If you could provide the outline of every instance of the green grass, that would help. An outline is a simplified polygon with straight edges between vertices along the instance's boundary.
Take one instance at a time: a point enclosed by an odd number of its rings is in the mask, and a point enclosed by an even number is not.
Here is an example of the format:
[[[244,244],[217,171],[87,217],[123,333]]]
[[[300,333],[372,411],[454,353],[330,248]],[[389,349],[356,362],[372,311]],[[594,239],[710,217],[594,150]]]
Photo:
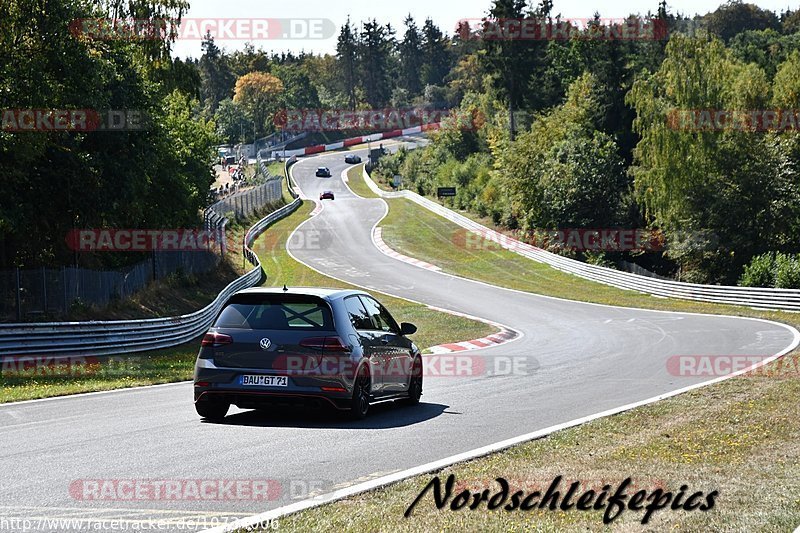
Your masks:
[[[267,165],[267,170],[270,175],[275,176],[284,176],[284,163],[275,161]]]
[[[621,306],[684,312],[694,312],[763,318],[800,326],[800,315],[781,311],[754,310],[750,308],[693,301],[659,298],[634,291],[621,289],[580,278],[499,248],[495,243],[484,241],[451,222],[408,200],[400,198],[387,200],[390,208],[387,216],[381,223],[383,240],[394,250],[439,266],[446,272],[514,289],[573,300]]]
[[[199,339],[183,345],[162,350],[109,358],[88,358],[82,363],[80,359],[75,359],[70,363],[49,364],[43,361],[37,366],[32,361],[26,369],[4,363],[0,381],[0,403],[12,402],[81,393],[184,381],[192,378],[193,366],[199,347]]]
[[[349,188],[356,194],[364,198],[376,198],[378,197],[367,185],[362,176],[363,169],[365,164],[358,164],[349,169],[347,175]]]

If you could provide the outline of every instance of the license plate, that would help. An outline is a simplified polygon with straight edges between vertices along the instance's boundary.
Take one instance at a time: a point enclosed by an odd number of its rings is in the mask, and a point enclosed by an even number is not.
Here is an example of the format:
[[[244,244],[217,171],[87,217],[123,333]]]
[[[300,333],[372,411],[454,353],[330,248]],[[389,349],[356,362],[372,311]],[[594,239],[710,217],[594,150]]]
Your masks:
[[[286,376],[251,375],[241,375],[241,384],[244,386],[254,386],[277,387],[288,387],[288,377]]]

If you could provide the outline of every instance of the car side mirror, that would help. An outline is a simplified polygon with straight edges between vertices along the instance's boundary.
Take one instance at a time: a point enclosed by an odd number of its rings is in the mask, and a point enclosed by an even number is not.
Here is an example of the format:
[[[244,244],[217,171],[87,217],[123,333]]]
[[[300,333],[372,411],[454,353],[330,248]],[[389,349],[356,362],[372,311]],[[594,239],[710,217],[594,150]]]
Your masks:
[[[409,335],[413,334],[417,331],[417,327],[413,324],[405,322],[404,322],[400,324],[400,334],[406,336],[404,335]]]

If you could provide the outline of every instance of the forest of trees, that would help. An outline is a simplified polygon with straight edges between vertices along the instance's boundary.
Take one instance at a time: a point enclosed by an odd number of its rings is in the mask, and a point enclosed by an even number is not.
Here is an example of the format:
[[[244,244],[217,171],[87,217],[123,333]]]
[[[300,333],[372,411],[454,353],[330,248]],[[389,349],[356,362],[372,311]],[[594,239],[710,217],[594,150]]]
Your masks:
[[[382,159],[378,175],[402,174],[406,186],[429,195],[439,186],[458,186],[458,195],[448,202],[522,235],[538,228],[650,228],[667,239],[664,253],[573,253],[581,259],[605,265],[625,260],[685,281],[800,286],[800,160],[798,131],[695,131],[669,127],[674,110],[800,109],[800,10],[776,13],[734,0],[705,15],[686,17],[658,3],[636,20],[657,20],[667,32],[653,39],[590,38],[591,27],[566,39],[507,40],[483,38],[481,28],[464,24],[449,29],[408,15],[401,29],[379,22],[379,15],[357,22],[349,19],[339,30],[335,54],[268,53],[251,45],[229,52],[207,35],[199,58],[173,58],[170,39],[131,42],[91,39],[69,33],[68,20],[108,16],[144,18],[181,17],[188,4],[173,0],[130,0],[124,9],[106,0],[27,0],[0,5],[6,27],[0,36],[0,109],[48,108],[137,109],[147,113],[149,127],[143,131],[19,133],[0,130],[0,164],[6,173],[0,184],[0,267],[58,266],[74,260],[62,239],[73,227],[179,227],[194,224],[206,198],[216,143],[250,142],[276,131],[275,114],[282,109],[361,109],[418,107],[455,110],[462,116],[482,117],[475,128],[447,124],[432,136],[428,147]],[[561,20],[551,1],[487,0],[487,18]],[[595,27],[606,23],[595,13]]]

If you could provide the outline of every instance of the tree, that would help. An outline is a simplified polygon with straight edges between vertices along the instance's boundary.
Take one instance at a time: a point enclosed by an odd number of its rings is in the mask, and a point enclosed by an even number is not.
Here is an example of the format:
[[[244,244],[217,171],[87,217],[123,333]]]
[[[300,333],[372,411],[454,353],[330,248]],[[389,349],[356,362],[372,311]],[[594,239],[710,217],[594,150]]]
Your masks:
[[[265,132],[266,119],[273,115],[278,108],[279,102],[278,96],[284,92],[284,85],[279,78],[271,74],[263,72],[251,72],[237,79],[234,92],[233,102],[241,106],[245,111],[253,123],[255,137]]]
[[[708,14],[701,18],[702,23],[709,32],[718,36],[726,42],[736,35],[747,30],[757,30],[772,29],[777,30],[781,28],[779,20],[775,13],[761,8],[753,4],[744,3],[740,0],[730,0],[713,12]]]
[[[743,110],[764,108],[770,89],[766,74],[757,65],[739,63],[717,38],[709,41],[677,35],[672,37],[667,47],[665,61],[657,72],[636,81],[627,98],[638,114],[633,126],[642,137],[634,152],[635,158],[631,171],[634,177],[636,197],[644,209],[647,219],[669,234],[691,233],[712,235],[717,244],[713,249],[675,250],[667,253],[692,274],[691,280],[734,282],[745,262],[753,255],[768,250],[792,230],[781,226],[781,208],[775,201],[775,190],[784,190],[788,198],[796,198],[796,187],[796,165],[786,154],[786,140],[748,127],[746,122],[739,128],[702,127],[710,122],[696,122],[694,110]]]
[[[351,110],[355,110],[356,106],[356,90],[358,70],[358,45],[357,36],[352,26],[348,17],[346,24],[341,28],[337,43],[337,57],[338,65],[344,92]]]
[[[773,29],[765,30],[750,30],[737,34],[730,40],[729,47],[736,58],[744,62],[757,64],[761,68],[771,77],[775,75],[778,65],[784,61],[794,51],[800,50],[800,34],[786,35],[781,35]]]
[[[483,69],[477,53],[463,56],[451,71],[448,76],[448,86],[452,92],[455,99],[459,101],[468,93],[480,93],[484,88],[484,78],[487,74]]]
[[[231,96],[235,78],[228,65],[225,57],[215,43],[209,31],[203,39],[201,45],[203,52],[199,62],[199,69],[202,82],[201,93],[207,114],[212,115],[215,111],[220,101]]]
[[[530,131],[522,132],[513,143],[500,143],[494,147],[499,184],[509,196],[510,211],[507,221],[526,230],[561,227],[608,227],[620,224],[625,211],[623,202],[628,185],[616,144],[609,135],[594,130],[592,115],[597,104],[596,95],[597,78],[584,73],[570,86],[565,103],[537,117]]]
[[[270,72],[270,60],[267,54],[260,49],[256,51],[254,45],[248,42],[244,46],[244,50],[235,50],[228,60],[230,70],[235,76],[239,77],[251,72],[261,71]]]
[[[279,65],[273,68],[273,74],[281,80],[284,88],[282,97],[283,105],[290,109],[301,109],[318,108],[320,104],[319,96],[316,87],[312,82],[310,78],[301,64],[287,64],[285,65]]]
[[[150,21],[153,28],[157,30],[145,38],[137,40],[137,51],[149,64],[156,65],[162,61],[169,61],[172,45],[177,37],[177,28],[183,15],[187,12],[190,6],[188,0],[128,0],[124,2],[119,0],[98,0],[97,4],[104,10],[110,20],[121,23],[133,21],[140,23],[144,21]],[[170,20],[170,24],[165,23]]]
[[[398,45],[398,49],[400,65],[400,77],[398,85],[410,95],[418,95],[422,92],[421,73],[423,63],[422,46],[422,42],[420,34],[413,17],[409,14],[404,21],[406,29],[403,39]]]
[[[444,79],[451,69],[451,65],[449,47],[449,41],[429,17],[423,25],[422,31],[421,48],[422,52],[421,81],[423,85],[442,85]]]
[[[391,28],[380,24],[374,19],[364,23],[360,35],[358,51],[358,56],[360,65],[360,76],[366,102],[371,108],[378,108],[383,106],[388,102],[391,95],[389,80],[389,68],[390,56],[393,46],[393,37],[391,33]]]
[[[525,104],[530,78],[538,77],[540,73],[544,49],[547,44],[543,41],[523,41],[507,34],[503,29],[505,21],[525,19],[528,15],[526,0],[494,0],[479,36],[482,40],[486,54],[480,56],[483,62],[483,67],[491,76],[495,86],[500,92],[508,107],[509,129],[511,140],[515,135],[514,111]],[[541,20],[548,20],[552,4],[549,0],[543,0],[539,7],[530,15]]]
[[[236,142],[244,142],[244,138],[245,133],[249,133],[249,128],[250,122],[242,106],[234,102],[230,99],[224,99],[219,105],[214,115],[214,121],[217,133],[225,143],[232,144]]]
[[[195,226],[211,182],[210,164],[216,139],[212,125],[198,117],[198,104],[190,97],[194,64],[174,62],[172,66],[165,60],[143,63],[143,50],[119,40],[95,41],[82,34],[71,34],[67,21],[100,18],[107,14],[90,3],[51,0],[43,10],[39,2],[0,2],[0,14],[6,25],[0,36],[0,109],[54,109],[127,110],[143,118],[141,125],[120,130],[21,132],[0,131],[0,165],[5,171],[0,187],[0,267],[61,266],[71,264],[101,268],[121,266],[142,259],[135,254],[76,254],[66,246],[64,237],[73,229],[93,227],[144,228]],[[141,11],[124,11],[125,16],[135,16]]]

